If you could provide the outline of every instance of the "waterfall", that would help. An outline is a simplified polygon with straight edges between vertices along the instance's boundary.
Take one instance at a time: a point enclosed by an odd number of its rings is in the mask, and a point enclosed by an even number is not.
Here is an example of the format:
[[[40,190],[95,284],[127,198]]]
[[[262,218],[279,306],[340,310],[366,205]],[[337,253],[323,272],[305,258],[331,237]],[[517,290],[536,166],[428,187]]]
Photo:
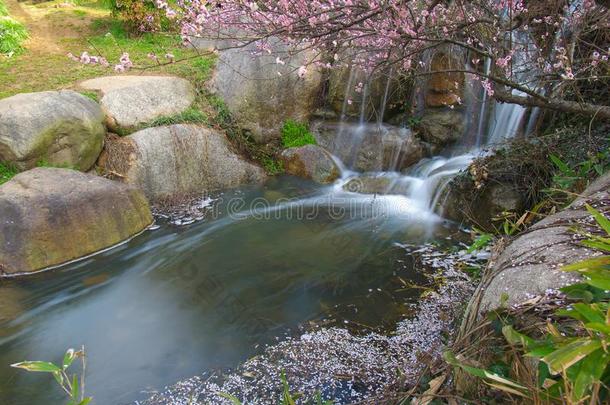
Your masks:
[[[380,111],[377,118],[378,124],[381,125],[384,117],[388,99],[390,88],[391,83],[393,75],[393,68],[391,68],[387,79],[383,97],[379,110]]]
[[[496,145],[514,137],[518,132],[527,109],[520,105],[508,103],[496,103],[490,127],[489,135],[486,144],[490,146],[492,145]],[[513,90],[512,94],[521,96],[526,94],[517,90]]]
[[[476,143],[476,147],[480,148],[483,141],[484,134],[485,130],[485,122],[487,110],[488,98],[487,92],[481,87],[482,98],[481,103],[481,107],[479,113],[479,118],[477,128]],[[491,68],[491,59],[486,57],[484,64],[484,71],[485,75],[489,75]]]

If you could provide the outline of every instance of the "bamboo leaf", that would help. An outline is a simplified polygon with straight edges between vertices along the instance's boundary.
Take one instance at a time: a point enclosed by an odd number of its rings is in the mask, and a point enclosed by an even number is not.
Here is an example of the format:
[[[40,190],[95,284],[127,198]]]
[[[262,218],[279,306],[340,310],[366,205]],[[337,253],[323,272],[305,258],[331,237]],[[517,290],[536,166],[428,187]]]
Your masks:
[[[572,395],[572,399],[576,402],[579,402],[587,393],[589,391],[592,384],[599,381],[610,359],[608,354],[604,353],[603,349],[599,349],[594,352],[583,360],[578,374],[575,379]]]
[[[484,382],[488,385],[499,390],[512,394],[523,397],[528,398],[528,396],[522,392],[519,391],[510,387],[509,387],[499,384]]]
[[[599,340],[583,339],[578,339],[556,350],[541,359],[549,365],[550,372],[555,375],[560,373],[601,347],[601,343]]]
[[[604,323],[593,322],[591,323],[586,323],[585,326],[588,329],[594,330],[605,334],[609,337],[610,337],[610,327],[608,324]]]
[[[487,370],[482,369],[466,365],[458,360],[452,352],[446,351],[443,355],[445,359],[449,364],[459,367],[470,374],[485,379],[489,379],[497,383],[515,388],[522,390],[527,391],[526,387],[519,384],[496,374]]]
[[[54,364],[49,362],[39,361],[26,361],[24,362],[16,363],[11,365],[11,367],[18,368],[33,372],[45,372],[52,373],[59,372],[62,370]]]
[[[76,357],[75,350],[71,348],[67,350],[64,356],[62,364],[63,366],[63,370],[66,370],[73,362]]]
[[[601,323],[605,323],[605,315],[596,304],[589,304],[589,305],[582,303],[577,303],[573,305],[574,310],[583,316],[588,322]]]
[[[589,205],[585,204],[586,208],[591,215],[593,215],[593,216],[602,229],[609,235],[610,235],[610,220],[609,220],[600,212]]]
[[[610,265],[610,256],[601,256],[592,258],[572,264],[561,267],[563,271],[579,271],[598,268]]]
[[[511,325],[507,325],[502,328],[502,332],[508,342],[513,345],[520,345],[528,349],[536,345],[537,342],[533,339],[523,334],[516,331]]]
[[[217,392],[217,395],[229,400],[235,405],[242,405],[242,402],[236,397],[228,393],[222,392]]]

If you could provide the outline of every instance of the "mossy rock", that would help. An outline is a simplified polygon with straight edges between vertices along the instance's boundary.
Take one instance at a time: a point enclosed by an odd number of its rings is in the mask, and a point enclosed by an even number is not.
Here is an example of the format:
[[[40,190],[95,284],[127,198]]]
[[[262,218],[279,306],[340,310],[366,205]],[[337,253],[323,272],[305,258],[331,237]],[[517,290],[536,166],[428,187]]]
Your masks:
[[[35,93],[24,93],[0,100],[0,162],[9,163],[22,171],[35,167],[39,162],[43,161],[51,165],[66,166],[85,171],[91,168],[102,150],[105,131],[102,111],[99,105],[89,98],[73,91],[50,91]]]
[[[152,215],[146,198],[137,188],[95,176],[68,169],[46,168],[37,168],[21,173],[0,187],[0,277],[31,273],[62,264],[84,257],[115,245],[136,235],[152,224]]]

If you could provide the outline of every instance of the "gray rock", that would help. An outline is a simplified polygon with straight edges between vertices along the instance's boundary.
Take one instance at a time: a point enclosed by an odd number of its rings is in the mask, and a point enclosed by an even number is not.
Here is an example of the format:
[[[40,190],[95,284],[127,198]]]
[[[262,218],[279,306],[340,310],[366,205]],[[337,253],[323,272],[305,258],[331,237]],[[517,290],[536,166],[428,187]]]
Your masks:
[[[396,127],[389,125],[363,124],[344,122],[331,122],[317,121],[312,126],[312,131],[319,145],[328,150],[336,156],[347,166],[355,170],[365,172],[369,171],[392,170],[400,171],[416,163],[424,157],[427,153],[426,149],[421,141],[411,133],[409,129]]]
[[[116,176],[124,182],[138,186],[152,202],[178,202],[191,197],[198,196],[210,191],[232,188],[245,184],[262,182],[266,176],[262,169],[244,160],[231,150],[230,144],[224,135],[212,129],[194,125],[173,125],[145,129],[123,138],[116,137],[107,140],[105,149],[98,163],[105,172]]]
[[[466,125],[466,120],[464,115],[459,109],[428,109],[424,114],[418,126],[423,140],[428,142],[436,147],[435,150],[438,151],[443,147],[454,143],[461,139],[465,131]]]
[[[402,181],[400,177],[378,176],[360,176],[349,180],[343,185],[343,189],[346,191],[364,194],[381,194],[379,195],[393,194],[404,195],[408,193],[409,189],[409,183]]]
[[[504,212],[522,212],[526,196],[516,190],[513,184],[498,182],[489,182],[477,189],[468,174],[464,173],[450,182],[442,199],[441,197],[443,215],[447,218],[459,222],[471,222],[486,230],[493,230],[493,219]]]
[[[584,197],[579,198],[563,211],[547,217],[534,225],[525,233],[517,238],[500,254],[491,271],[498,272],[485,290],[481,302],[479,312],[483,313],[500,305],[502,295],[508,295],[507,306],[524,302],[533,296],[543,295],[546,290],[560,288],[578,281],[579,277],[573,273],[567,273],[560,270],[562,265],[576,262],[600,254],[600,252],[586,248],[574,241],[572,228],[586,222],[591,224],[591,218],[584,206],[585,202],[595,206],[607,215],[610,210],[610,172],[591,185],[584,193]]]
[[[170,116],[178,114],[190,107],[195,98],[195,93],[191,84],[186,80],[181,78],[168,76],[125,76],[117,76],[101,77],[84,81],[79,85],[84,89],[97,91],[101,93],[100,104],[106,116],[106,123],[111,130],[116,131],[137,129],[138,126],[163,116]]]
[[[340,170],[329,153],[319,146],[313,145],[306,145],[301,147],[289,148],[283,151],[280,157],[284,165],[286,172],[293,175],[313,180],[319,183],[324,184],[332,183],[335,180],[340,177]]]
[[[35,167],[38,162],[43,161],[55,165],[64,165],[85,171],[92,167],[102,149],[105,130],[103,123],[103,114],[99,106],[93,100],[73,91],[49,91],[37,93],[24,93],[0,100],[0,161],[10,163],[23,170]]]
[[[152,215],[147,201],[143,194],[134,187],[69,169],[35,168],[18,175],[0,187],[0,277],[34,272],[69,262],[115,245],[138,234],[152,223]]]
[[[286,49],[277,41],[273,41],[273,49],[278,53],[253,56],[254,45],[244,48],[221,51],[211,86],[213,91],[223,99],[239,126],[250,132],[254,139],[261,144],[279,138],[282,125],[285,120],[290,119],[307,123],[319,104],[319,95],[322,84],[322,75],[313,67],[309,67],[305,76],[300,79],[296,73],[297,69],[306,62],[306,58],[314,56],[308,52],[303,52],[291,57],[286,56]],[[277,56],[283,61],[284,65],[276,63]]]

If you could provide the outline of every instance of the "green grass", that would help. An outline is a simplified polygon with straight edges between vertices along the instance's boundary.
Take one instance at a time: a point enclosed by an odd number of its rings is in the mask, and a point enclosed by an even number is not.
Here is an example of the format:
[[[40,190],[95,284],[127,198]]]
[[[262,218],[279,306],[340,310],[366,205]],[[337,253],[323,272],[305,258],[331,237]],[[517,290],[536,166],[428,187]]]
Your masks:
[[[8,15],[8,11],[2,0],[0,0],[0,54],[10,55],[21,52],[23,49],[22,44],[28,37],[28,33],[24,25],[19,22]]]
[[[160,117],[149,123],[144,127],[153,127],[167,125],[190,123],[208,125],[209,123],[208,117],[202,112],[198,109],[194,107],[190,107],[190,108],[178,114],[172,116],[168,116]]]
[[[284,173],[284,167],[281,161],[279,161],[272,156],[264,156],[259,160],[268,174],[272,175],[276,175]]]
[[[282,138],[282,142],[283,146],[287,148],[304,146],[305,145],[311,144],[315,145],[317,143],[313,135],[309,131],[306,125],[302,123],[297,122],[293,120],[287,120],[284,124],[281,131]]]
[[[49,162],[44,159],[42,159],[36,163],[36,167],[45,168],[57,168],[64,169],[79,170],[78,168],[74,166],[67,163],[56,164],[52,163]]]
[[[98,101],[99,103],[99,96],[97,92],[93,91],[79,91],[80,93],[81,94],[89,98],[97,103]]]
[[[16,169],[10,165],[6,164],[0,163],[0,184],[2,184],[8,181],[18,173]]]

